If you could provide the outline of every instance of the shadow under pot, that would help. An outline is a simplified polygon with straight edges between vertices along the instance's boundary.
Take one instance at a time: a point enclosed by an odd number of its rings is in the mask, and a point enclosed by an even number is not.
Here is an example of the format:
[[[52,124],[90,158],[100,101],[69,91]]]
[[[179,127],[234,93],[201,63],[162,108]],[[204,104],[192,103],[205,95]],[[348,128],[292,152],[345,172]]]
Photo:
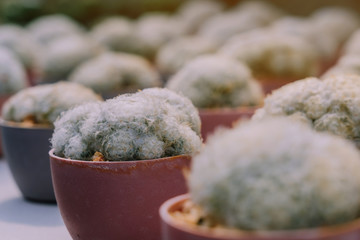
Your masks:
[[[133,239],[160,240],[160,218],[158,212],[159,207],[165,200],[188,191],[186,185],[182,170],[188,168],[192,157],[184,155],[151,160],[108,162],[81,161],[62,158],[54,155],[54,149],[49,152],[51,163],[51,169],[56,198],[64,222],[73,239]]]
[[[240,107],[238,108],[227,108],[205,109],[199,109],[199,114],[201,121],[201,135],[204,141],[205,142],[209,135],[213,134],[216,129],[221,126],[229,128],[233,126],[234,122],[235,122],[241,119],[250,119],[253,114],[258,107]]]
[[[20,123],[15,123],[2,120],[0,124],[5,158],[7,161],[12,175],[24,198],[28,200],[42,202],[55,202],[55,197],[52,183],[49,158],[48,157],[48,152],[50,149],[50,140],[54,128],[42,126],[25,127]]]
[[[169,199],[161,205],[160,210],[162,233],[162,240],[341,240],[360,239],[360,218],[351,222],[334,226],[330,226],[317,228],[295,230],[273,231],[245,231],[221,228],[211,228],[186,222],[175,215],[181,213],[184,208],[184,203],[189,200],[189,195],[185,194]]]
[[[0,115],[1,117],[2,108],[5,102],[9,99],[11,95],[0,95]],[[1,137],[0,138],[0,157],[4,156],[3,155],[3,151]],[[0,130],[0,136],[1,134],[1,128]]]

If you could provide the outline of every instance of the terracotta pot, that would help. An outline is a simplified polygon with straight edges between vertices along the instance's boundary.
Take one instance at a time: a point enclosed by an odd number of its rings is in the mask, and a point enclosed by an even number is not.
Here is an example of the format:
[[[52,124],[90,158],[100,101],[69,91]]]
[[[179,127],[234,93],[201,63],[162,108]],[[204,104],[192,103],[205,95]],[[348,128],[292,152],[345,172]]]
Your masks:
[[[184,202],[190,198],[187,194],[185,195],[178,196],[168,200],[160,206],[160,212],[162,228],[162,240],[355,240],[360,239],[360,219],[344,224],[334,226],[300,230],[278,231],[266,231],[258,232],[242,231],[226,229],[216,229],[203,228],[183,222],[178,221],[170,214],[175,211],[181,211]]]
[[[6,101],[10,98],[11,95],[0,95],[0,117],[2,112],[2,107]],[[2,143],[1,136],[0,138],[0,157],[4,156],[3,155]],[[0,130],[0,137],[1,135],[1,128]]]
[[[71,160],[55,156],[52,149],[50,155],[53,181],[57,202],[66,227],[73,239],[103,239],[110,240],[114,239],[135,240],[160,240],[160,219],[158,213],[158,209],[165,200],[176,195],[185,193],[187,189],[182,172],[182,168],[189,168],[191,156],[180,156],[149,160],[118,162],[98,162]]]
[[[285,77],[256,77],[256,78],[260,83],[262,86],[263,90],[265,94],[270,94],[272,91],[277,89],[287,84],[303,78]]]
[[[221,126],[224,127],[232,127],[233,123],[241,119],[249,119],[253,115],[255,111],[259,107],[242,107],[238,108],[230,109],[232,108],[206,109],[199,109],[199,113],[201,121],[201,134],[205,142],[209,135],[211,135],[215,130],[215,129]]]
[[[3,121],[0,124],[1,128],[3,144],[5,156],[16,183],[25,199],[42,202],[55,202],[55,197],[52,185],[51,176],[50,165],[48,157],[48,152],[50,148],[50,144],[49,140],[53,134],[53,129],[49,127],[24,127],[19,124]]]

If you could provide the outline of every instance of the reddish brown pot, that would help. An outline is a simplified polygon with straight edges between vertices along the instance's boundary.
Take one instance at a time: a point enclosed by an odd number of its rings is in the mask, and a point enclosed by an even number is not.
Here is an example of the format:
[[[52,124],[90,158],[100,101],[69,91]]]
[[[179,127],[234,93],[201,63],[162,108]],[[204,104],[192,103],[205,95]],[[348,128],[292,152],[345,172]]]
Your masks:
[[[302,78],[286,77],[257,77],[256,79],[259,81],[262,86],[263,90],[265,94],[270,94],[272,91],[277,89],[287,84],[295,81]]]
[[[9,99],[11,95],[0,95],[0,115],[1,117],[2,109],[2,108],[5,102]],[[3,156],[2,144],[2,140],[1,140],[2,138],[0,137],[0,157]],[[1,129],[0,131],[0,135],[1,137]]]
[[[221,126],[224,127],[232,127],[233,123],[240,119],[249,119],[253,115],[255,111],[259,107],[242,107],[238,108],[230,109],[232,108],[206,109],[199,109],[199,113],[201,121],[201,134],[205,142],[209,135],[211,135],[215,130],[215,129]]]
[[[52,175],[56,198],[64,222],[73,239],[103,239],[110,240],[114,239],[135,240],[160,240],[160,219],[158,213],[159,207],[165,200],[177,195],[185,193],[187,189],[182,172],[182,168],[189,168],[191,156],[180,156],[149,160],[121,162],[99,162],[81,161],[66,159],[55,156],[52,149],[50,153]]]
[[[329,227],[325,227],[310,229],[287,231],[273,231],[251,232],[221,229],[211,229],[201,228],[195,225],[191,225],[186,223],[177,221],[171,214],[172,212],[181,210],[184,202],[190,198],[187,194],[171,198],[160,206],[160,213],[162,228],[162,240],[355,240],[360,239],[360,219],[358,219],[349,223]]]

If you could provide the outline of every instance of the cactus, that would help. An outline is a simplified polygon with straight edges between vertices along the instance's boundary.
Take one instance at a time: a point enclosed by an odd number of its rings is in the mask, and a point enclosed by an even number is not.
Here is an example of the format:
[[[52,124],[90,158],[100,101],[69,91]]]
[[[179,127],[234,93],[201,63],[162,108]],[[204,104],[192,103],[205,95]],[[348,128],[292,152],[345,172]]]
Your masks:
[[[348,74],[354,74],[359,75],[360,73],[360,57],[356,54],[352,54],[354,55],[345,55],[340,58],[336,64],[325,72],[321,77],[322,78],[328,78],[336,74],[343,74],[341,75]]]
[[[156,59],[156,64],[160,71],[162,73],[166,76],[170,76],[174,74],[178,71],[189,61],[201,55],[213,53],[217,50],[217,44],[212,40],[199,37],[184,37],[173,40],[161,47],[157,54]]]
[[[141,39],[136,36],[135,31],[135,23],[128,19],[123,17],[108,17],[93,27],[90,34],[95,40],[105,46],[109,49],[115,51],[125,52],[138,54],[142,54],[146,51],[145,42]]]
[[[316,75],[319,70],[319,59],[312,45],[301,37],[277,32],[270,30],[256,30],[235,36],[225,43],[223,47],[219,49],[219,53],[226,56],[232,57],[247,64],[253,72],[255,76],[267,76],[304,77]]]
[[[301,119],[306,121],[318,131],[327,131],[332,133],[352,140],[360,137],[360,111],[358,107],[359,103],[360,87],[359,83],[360,76],[354,75],[344,75],[336,74],[330,76],[322,81],[316,78],[309,78],[301,80],[288,84],[277,90],[273,91],[273,93],[265,98],[265,103],[263,108],[259,109],[255,112],[254,119],[261,119],[268,116],[294,116],[294,114],[301,117]]]
[[[142,91],[132,94],[124,94],[103,103],[89,103],[65,112],[55,123],[55,130],[52,139],[52,145],[57,156],[80,160],[92,160],[92,156],[99,156],[99,152],[108,161],[124,161],[152,159],[185,154],[191,154],[197,152],[201,146],[201,139],[199,135],[200,121],[196,110],[189,100],[168,90],[155,88]]]
[[[85,87],[75,83],[60,82],[55,84],[47,84],[31,87],[20,91],[11,97],[4,105],[2,111],[2,116],[4,120],[16,122],[25,122],[30,121],[34,124],[45,124],[51,126],[60,114],[62,112],[77,105],[87,102],[92,102],[101,100],[102,99],[91,90]]]
[[[354,145],[346,140],[330,134],[316,132],[306,125],[286,118],[269,118],[262,121],[254,121],[240,124],[232,130],[219,132],[210,139],[199,155],[194,157],[189,182],[191,200],[201,208],[205,218],[218,225],[245,230],[284,230],[310,228],[339,224],[354,220],[359,216],[360,206],[360,155]]]
[[[0,95],[6,95],[14,93],[26,87],[27,85],[27,80],[25,70],[21,63],[18,60],[7,48],[0,47]]]
[[[235,60],[220,56],[210,55],[208,56],[202,56],[195,59],[186,64],[183,68],[168,81],[167,86],[168,88],[177,92],[180,92],[191,100],[196,107],[203,108],[228,107],[249,106],[259,105],[262,101],[263,95],[260,85],[254,80],[248,67]]]
[[[161,85],[160,77],[147,60],[139,56],[130,54],[105,52],[104,53],[95,58],[89,60],[80,65],[70,76],[69,80],[86,86],[99,93],[108,93],[117,92],[117,93],[159,86]]]
[[[47,44],[56,39],[67,36],[76,34],[75,35],[84,33],[84,28],[67,16],[60,14],[49,15],[40,17],[31,22],[26,26],[29,32],[35,40],[42,44]]]
[[[81,35],[70,35],[60,38],[58,38],[52,41],[46,46],[46,50],[44,54],[44,77],[40,81],[47,82],[53,82],[62,80],[66,80],[70,73],[78,66],[83,62],[92,58],[99,54],[102,50],[100,46],[89,38]]]

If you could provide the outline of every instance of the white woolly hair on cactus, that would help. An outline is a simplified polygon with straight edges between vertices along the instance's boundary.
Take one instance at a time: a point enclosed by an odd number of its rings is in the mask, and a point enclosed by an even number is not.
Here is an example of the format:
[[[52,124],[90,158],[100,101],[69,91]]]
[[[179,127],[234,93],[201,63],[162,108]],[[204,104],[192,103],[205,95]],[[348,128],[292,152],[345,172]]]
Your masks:
[[[278,117],[243,123],[231,130],[219,132],[209,139],[205,147],[193,159],[189,181],[191,200],[201,208],[205,217],[222,226],[247,230],[281,230],[311,228],[339,224],[354,220],[359,216],[360,206],[360,154],[352,143],[339,137],[329,134],[316,132],[306,125],[287,118]]]
[[[91,160],[94,153],[99,152],[109,161],[124,161],[152,159],[185,154],[192,154],[198,151],[202,144],[201,137],[199,136],[200,122],[197,111],[189,100],[168,90],[155,88],[142,91],[132,94],[124,94],[103,103],[94,103],[82,105],[66,112],[55,123],[55,128],[52,140],[52,145],[55,150],[55,154],[59,156],[79,160]]]
[[[24,89],[12,96],[4,105],[2,111],[2,117],[4,120],[16,122],[21,122],[29,120],[36,124],[45,124],[52,125],[59,115],[64,111],[75,106],[88,102],[100,101],[101,97],[96,94],[90,89],[75,83],[63,82],[59,82],[54,84],[48,84],[40,85]]]
[[[352,140],[360,138],[360,111],[359,107],[360,85],[360,76],[356,75],[338,74],[334,74],[322,80],[315,78],[308,78],[288,84],[279,89],[274,91],[265,98],[263,108],[259,109],[255,112],[254,119],[261,119],[270,116],[289,116],[307,122],[318,131],[326,131]]]
[[[14,93],[26,87],[27,85],[27,79],[25,70],[23,66],[14,55],[7,48],[0,47],[0,95],[6,95]]]
[[[218,55],[205,55],[196,58],[190,61],[168,81],[166,87],[174,91],[179,92],[190,99],[196,107],[203,108],[229,107],[250,106],[258,105],[262,102],[263,94],[260,84],[253,78],[250,70],[247,66],[233,59]]]

